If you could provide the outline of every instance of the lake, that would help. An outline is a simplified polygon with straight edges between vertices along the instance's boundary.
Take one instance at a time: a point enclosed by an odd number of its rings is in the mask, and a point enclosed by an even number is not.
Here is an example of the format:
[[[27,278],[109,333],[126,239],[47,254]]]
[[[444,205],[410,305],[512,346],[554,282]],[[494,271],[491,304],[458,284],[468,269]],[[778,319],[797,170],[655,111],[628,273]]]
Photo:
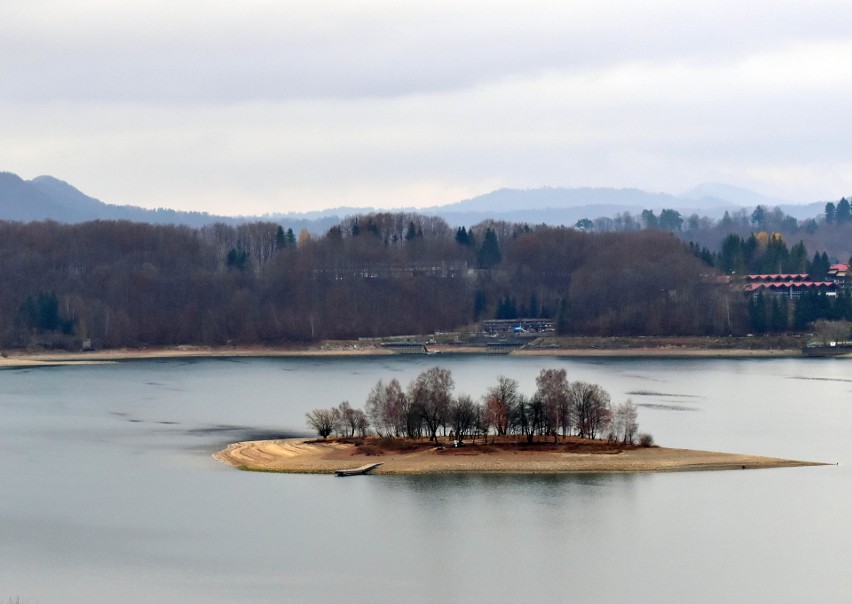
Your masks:
[[[130,361],[117,364],[0,371],[0,602],[101,602],[520,601],[557,598],[584,602],[848,601],[852,592],[852,361],[836,359],[573,359],[488,356],[384,357],[359,358],[237,359]],[[239,472],[219,464],[210,455],[231,441],[305,433],[304,412],[348,400],[360,408],[376,380],[396,378],[404,385],[435,363],[452,370],[458,392],[478,397],[502,375],[517,379],[529,395],[541,368],[566,368],[569,379],[600,383],[618,404],[629,397],[638,405],[640,427],[661,445],[839,463],[835,466],[762,470],[657,474],[372,476],[348,478]]]

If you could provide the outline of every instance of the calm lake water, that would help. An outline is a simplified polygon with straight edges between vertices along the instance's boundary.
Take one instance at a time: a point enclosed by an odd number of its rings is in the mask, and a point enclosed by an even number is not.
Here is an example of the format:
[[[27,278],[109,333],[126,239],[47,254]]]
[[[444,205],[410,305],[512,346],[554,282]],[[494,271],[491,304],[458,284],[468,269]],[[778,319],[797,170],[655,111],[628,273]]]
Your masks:
[[[604,602],[848,602],[852,597],[852,361],[831,359],[771,360],[567,359],[451,356],[341,359],[265,359],[127,362],[113,365],[0,371],[0,602],[98,602],[524,601],[538,598]],[[502,375],[517,379],[529,394],[542,367],[566,368],[570,379],[599,382],[618,403],[629,397],[639,406],[640,430],[652,433],[660,445],[826,461],[839,466],[766,470],[634,475],[464,475],[338,478],[238,472],[218,464],[210,454],[236,439],[305,433],[304,411],[348,400],[360,408],[376,380],[396,377],[404,385],[435,363],[452,370],[459,392],[479,396]]]

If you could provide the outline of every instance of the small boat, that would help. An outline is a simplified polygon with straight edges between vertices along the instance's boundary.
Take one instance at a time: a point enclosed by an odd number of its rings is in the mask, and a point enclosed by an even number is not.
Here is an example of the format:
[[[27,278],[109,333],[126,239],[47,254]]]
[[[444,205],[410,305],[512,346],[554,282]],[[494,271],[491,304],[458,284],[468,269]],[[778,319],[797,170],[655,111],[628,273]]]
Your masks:
[[[360,475],[367,474],[374,469],[383,464],[381,463],[374,463],[372,464],[368,464],[357,468],[349,469],[341,469],[335,471],[336,475],[340,477]]]

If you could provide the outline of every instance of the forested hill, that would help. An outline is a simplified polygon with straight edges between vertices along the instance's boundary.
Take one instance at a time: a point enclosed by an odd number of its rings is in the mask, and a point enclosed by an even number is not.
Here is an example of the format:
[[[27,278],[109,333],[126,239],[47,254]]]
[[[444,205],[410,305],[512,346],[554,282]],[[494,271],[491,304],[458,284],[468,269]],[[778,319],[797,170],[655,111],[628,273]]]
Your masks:
[[[399,213],[351,217],[322,236],[298,235],[273,223],[189,227],[102,221],[77,224],[0,222],[0,345],[7,347],[38,345],[76,347],[87,338],[97,347],[191,344],[274,344],[291,341],[428,333],[462,327],[484,318],[523,316],[555,318],[561,332],[581,334],[741,334],[749,328],[744,296],[719,281],[717,273],[672,234],[655,230],[621,233],[585,233],[574,229],[492,222],[454,231],[441,218]]]

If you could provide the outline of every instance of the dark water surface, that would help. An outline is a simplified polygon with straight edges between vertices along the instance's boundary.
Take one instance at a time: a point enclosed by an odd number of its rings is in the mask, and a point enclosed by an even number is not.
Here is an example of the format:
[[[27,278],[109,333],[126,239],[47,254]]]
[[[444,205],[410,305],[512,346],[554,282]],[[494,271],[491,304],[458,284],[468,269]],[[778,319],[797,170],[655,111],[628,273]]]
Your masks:
[[[776,360],[566,359],[450,356],[341,359],[281,359],[137,361],[113,365],[0,371],[0,601],[47,602],[513,601],[560,598],[569,601],[640,602],[849,602],[852,595],[852,361],[826,359]],[[304,411],[345,400],[360,407],[376,380],[396,377],[404,386],[420,372],[437,363],[452,370],[459,392],[479,397],[501,374],[517,379],[528,394],[541,367],[565,367],[570,379],[600,382],[618,403],[629,397],[639,406],[639,424],[662,445],[832,462],[839,466],[767,470],[634,475],[464,475],[339,478],[238,472],[217,464],[210,454],[232,441],[304,433]]]

